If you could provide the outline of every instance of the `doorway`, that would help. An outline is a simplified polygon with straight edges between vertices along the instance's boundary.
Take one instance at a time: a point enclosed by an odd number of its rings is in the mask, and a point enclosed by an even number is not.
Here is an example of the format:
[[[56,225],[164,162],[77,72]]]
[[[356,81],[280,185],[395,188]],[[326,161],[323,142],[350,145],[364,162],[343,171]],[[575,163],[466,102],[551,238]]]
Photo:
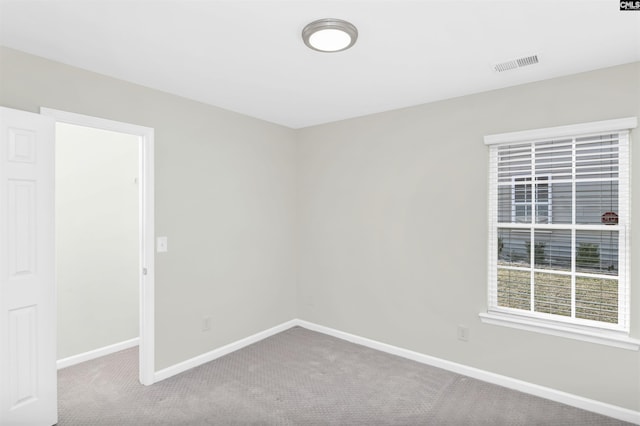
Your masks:
[[[58,318],[61,322],[58,358],[80,362],[139,344],[139,381],[147,386],[154,382],[154,302],[153,129],[140,126],[45,108],[40,113],[55,118],[57,136],[64,138],[56,148],[56,158],[63,169],[56,172],[56,210],[59,216],[56,228],[65,234],[56,236],[58,279],[59,309],[63,310],[72,304],[80,310],[74,315],[59,311]],[[112,265],[105,266],[86,254],[92,252],[105,259],[111,256]],[[101,220],[101,224],[89,219],[92,213]],[[100,337],[100,331],[106,326],[108,335]],[[78,326],[84,314],[86,324]],[[89,185],[89,176],[96,179]],[[129,336],[125,341],[117,336]],[[110,339],[116,343],[104,345]],[[131,306],[132,298],[136,300],[135,306]],[[117,303],[124,303],[118,311]]]
[[[138,223],[139,200],[137,187],[138,181],[138,136],[58,122],[56,126],[55,165],[55,224],[57,312],[57,361],[59,369],[138,345],[139,330],[138,301],[139,240]]]

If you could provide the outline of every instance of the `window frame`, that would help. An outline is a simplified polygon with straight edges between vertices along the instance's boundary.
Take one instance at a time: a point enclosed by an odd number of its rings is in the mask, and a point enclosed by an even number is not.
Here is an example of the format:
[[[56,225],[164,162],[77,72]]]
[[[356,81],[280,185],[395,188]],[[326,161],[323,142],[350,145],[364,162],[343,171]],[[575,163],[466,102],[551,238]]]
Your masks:
[[[487,296],[487,311],[479,314],[482,322],[592,342],[634,350],[640,350],[640,340],[630,337],[630,290],[631,283],[629,279],[630,255],[629,239],[630,231],[630,173],[619,177],[619,193],[624,195],[625,206],[620,206],[625,216],[617,227],[619,244],[618,309],[624,309],[624,313],[619,313],[619,323],[622,316],[623,323],[614,325],[596,321],[576,318],[562,318],[542,313],[498,306],[497,285],[498,256],[497,249],[497,234],[499,228],[517,228],[519,224],[513,221],[508,225],[498,223],[497,194],[498,189],[497,168],[497,155],[491,151],[489,165],[489,242]],[[619,164],[625,163],[625,170],[630,172],[631,162],[631,144],[630,131],[637,127],[637,117],[619,119],[490,135],[484,137],[485,145],[535,144],[537,142],[566,137],[576,138],[606,132],[619,133],[620,146],[627,146],[619,155]],[[548,176],[548,217],[551,222],[551,176]],[[515,188],[517,184],[513,176],[512,185],[512,220],[515,213]],[[532,191],[532,216],[534,207],[535,178],[532,174],[530,183]],[[579,230],[585,226],[573,223],[569,226]],[[535,232],[535,218],[533,224],[528,224]],[[571,274],[577,274],[574,267]],[[536,268],[532,265],[532,273]],[[553,224],[546,227],[554,228]]]

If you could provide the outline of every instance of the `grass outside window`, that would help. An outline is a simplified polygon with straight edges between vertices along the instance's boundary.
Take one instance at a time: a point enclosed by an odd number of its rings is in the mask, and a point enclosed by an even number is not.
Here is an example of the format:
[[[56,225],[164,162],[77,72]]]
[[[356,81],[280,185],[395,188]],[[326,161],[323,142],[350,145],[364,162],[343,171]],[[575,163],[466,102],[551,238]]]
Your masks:
[[[528,311],[538,312],[571,317],[571,276],[542,272],[535,272],[533,289],[534,295],[534,305],[532,310],[531,303],[531,273],[526,271],[498,268],[498,306]],[[577,275],[575,286],[575,318],[597,321],[615,324],[618,320],[618,280],[587,277]]]

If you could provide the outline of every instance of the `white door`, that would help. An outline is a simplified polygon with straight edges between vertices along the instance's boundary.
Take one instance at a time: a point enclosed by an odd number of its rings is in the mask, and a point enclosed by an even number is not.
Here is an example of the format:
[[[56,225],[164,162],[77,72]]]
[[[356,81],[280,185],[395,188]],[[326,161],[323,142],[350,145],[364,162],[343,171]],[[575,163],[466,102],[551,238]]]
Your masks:
[[[0,405],[0,425],[35,425],[49,426],[57,423],[56,316],[54,269],[54,121],[51,117],[0,107]]]

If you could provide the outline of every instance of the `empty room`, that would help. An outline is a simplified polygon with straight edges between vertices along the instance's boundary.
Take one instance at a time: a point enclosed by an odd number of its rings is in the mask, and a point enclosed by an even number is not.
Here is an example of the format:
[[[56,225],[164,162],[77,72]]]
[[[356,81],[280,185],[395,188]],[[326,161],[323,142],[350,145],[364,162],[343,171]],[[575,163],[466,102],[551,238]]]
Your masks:
[[[640,250],[634,243],[640,240],[640,2],[633,1],[257,0],[0,0],[0,425],[620,425],[640,423]]]

